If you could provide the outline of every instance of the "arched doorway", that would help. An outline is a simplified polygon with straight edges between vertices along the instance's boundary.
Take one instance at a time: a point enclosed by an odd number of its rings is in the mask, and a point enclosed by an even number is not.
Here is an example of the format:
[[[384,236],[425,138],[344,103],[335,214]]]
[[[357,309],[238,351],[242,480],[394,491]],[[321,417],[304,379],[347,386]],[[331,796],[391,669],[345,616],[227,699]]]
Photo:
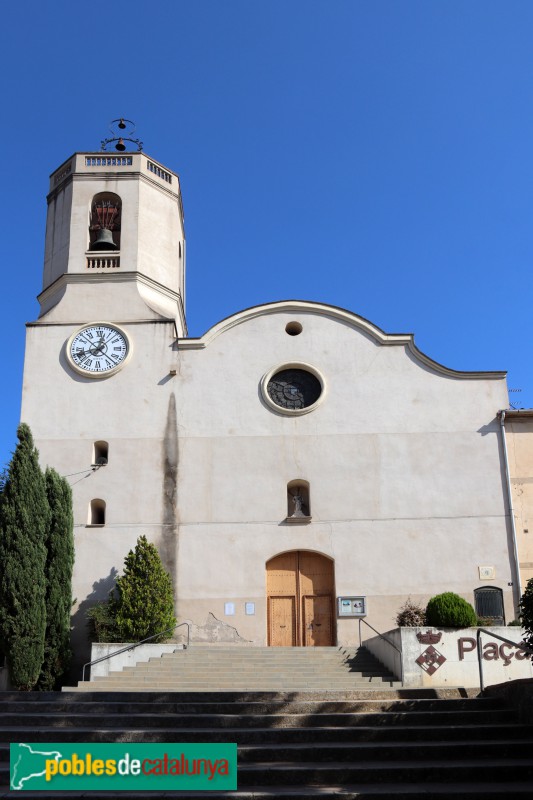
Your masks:
[[[268,636],[268,645],[273,646],[330,646],[335,644],[335,616],[334,562],[324,555],[307,551],[289,551],[271,559],[266,563],[267,579]]]

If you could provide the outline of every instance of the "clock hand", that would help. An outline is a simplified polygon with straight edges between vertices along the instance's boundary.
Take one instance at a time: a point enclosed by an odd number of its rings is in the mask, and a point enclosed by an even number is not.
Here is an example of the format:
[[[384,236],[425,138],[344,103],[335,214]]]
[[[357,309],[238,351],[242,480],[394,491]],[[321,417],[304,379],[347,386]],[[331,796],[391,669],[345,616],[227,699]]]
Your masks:
[[[89,351],[91,355],[96,355],[99,353],[102,355],[106,355],[102,348],[105,347],[105,339],[102,335],[98,343],[90,343],[90,347]]]

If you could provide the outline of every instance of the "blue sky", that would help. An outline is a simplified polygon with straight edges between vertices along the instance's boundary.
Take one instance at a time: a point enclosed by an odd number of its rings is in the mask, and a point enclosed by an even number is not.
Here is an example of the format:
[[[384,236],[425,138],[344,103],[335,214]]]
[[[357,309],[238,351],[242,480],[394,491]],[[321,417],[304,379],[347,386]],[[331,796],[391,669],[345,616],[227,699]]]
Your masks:
[[[413,332],[418,346],[432,358],[458,370],[509,370],[510,400],[518,406],[533,407],[532,342],[533,259],[533,4],[529,2],[398,0],[158,0],[94,6],[78,2],[23,0],[4,9],[1,38],[3,125],[1,216],[3,222],[1,311],[4,327],[2,410],[0,417],[0,464],[9,461],[19,420],[25,322],[36,319],[41,286],[48,175],[74,151],[98,150],[111,120],[122,115],[135,121],[146,152],[180,174],[185,210],[188,254],[187,311],[190,335],[199,335],[220,319],[247,306],[280,299],[300,298],[340,305],[369,319],[388,332]]]

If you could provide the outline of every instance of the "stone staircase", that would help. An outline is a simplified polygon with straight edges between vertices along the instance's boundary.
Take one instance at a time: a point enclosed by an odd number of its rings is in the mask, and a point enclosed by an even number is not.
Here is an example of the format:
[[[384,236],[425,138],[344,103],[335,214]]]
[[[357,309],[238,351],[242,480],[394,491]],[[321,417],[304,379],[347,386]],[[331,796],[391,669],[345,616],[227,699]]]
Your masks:
[[[322,798],[369,800],[373,798],[487,800],[533,797],[533,729],[516,721],[502,698],[468,698],[466,690],[400,690],[390,689],[306,692],[131,692],[124,689],[120,692],[0,693],[0,797],[86,797],[96,800],[105,797],[220,797],[240,800]],[[238,790],[234,792],[105,793],[101,792],[13,792],[8,791],[9,742],[237,742],[239,755]]]
[[[79,684],[68,691],[150,691],[155,690],[178,691],[248,691],[252,690],[273,691],[347,690],[361,688],[400,688],[401,686],[382,664],[363,647],[355,651],[334,647],[246,647],[217,645],[208,647],[195,645],[188,649],[176,651],[137,665]]]

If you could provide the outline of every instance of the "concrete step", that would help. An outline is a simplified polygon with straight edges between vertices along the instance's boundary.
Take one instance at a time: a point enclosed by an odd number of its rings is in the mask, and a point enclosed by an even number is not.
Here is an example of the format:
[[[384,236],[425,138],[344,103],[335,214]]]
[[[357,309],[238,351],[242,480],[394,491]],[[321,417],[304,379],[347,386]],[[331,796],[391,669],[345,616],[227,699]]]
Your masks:
[[[284,800],[320,798],[324,800],[339,798],[346,800],[373,800],[373,798],[399,798],[403,800],[445,800],[487,800],[509,800],[509,792],[511,788],[514,796],[531,798],[531,784],[527,782],[510,786],[502,785],[495,787],[492,783],[480,784],[480,789],[461,783],[455,783],[427,790],[424,785],[418,784],[401,785],[395,784],[383,784],[378,786],[360,784],[343,787],[339,786],[300,789],[294,786],[276,787],[256,787],[252,790],[240,790],[229,792],[165,792],[164,797],[182,800],[194,800],[199,797],[219,798],[219,800],[269,800],[273,798]],[[137,792],[133,795],[120,791],[120,797],[126,799],[131,797],[140,798],[158,798],[164,796],[159,793],[149,792]],[[24,790],[24,797],[30,800],[39,800],[39,798],[58,798],[56,793],[43,792],[35,793]],[[117,797],[117,793],[90,791],[90,800],[109,800]],[[8,792],[0,796],[7,798],[19,797],[20,793]],[[61,797],[79,797],[80,795],[62,791]]]
[[[435,760],[466,759],[530,758],[533,742],[532,738],[505,741],[461,740],[450,742],[417,742],[399,741],[379,743],[375,742],[323,742],[260,744],[239,743],[239,763],[276,762],[296,762],[301,763],[334,761],[356,763],[386,758],[392,760],[413,760],[427,758]],[[9,763],[9,747],[0,743],[0,769]]]
[[[517,722],[501,698],[467,697],[463,689],[433,691],[330,692],[274,693],[216,692],[212,693],[164,692],[129,693],[111,692],[20,694],[12,692],[0,695],[1,720],[0,735],[0,784],[6,788],[3,797],[18,796],[7,791],[9,742],[237,742],[239,750],[238,792],[164,792],[167,797],[230,797],[245,800],[265,798],[360,798],[382,797],[412,799],[480,798],[527,797],[533,796],[533,727]],[[53,793],[33,793],[25,790],[25,797],[53,797]],[[91,792],[91,799],[114,796],[110,793]],[[159,797],[158,793],[139,792],[129,796]],[[82,797],[81,793],[61,793],[62,797]]]
[[[368,691],[275,692],[124,692],[0,693],[0,788],[1,797],[16,797],[17,793],[7,791],[9,742],[230,742],[239,744],[238,792],[164,792],[164,797],[230,797],[245,800],[265,798],[344,798],[399,797],[409,800],[459,798],[501,798],[533,796],[533,727],[518,722],[502,698],[469,697],[465,690],[384,690]],[[89,792],[61,792],[61,798],[88,796]],[[25,797],[58,797],[52,793],[35,793],[25,790]],[[136,792],[132,797],[160,797],[158,792]],[[117,796],[111,793],[91,792],[91,799]],[[120,792],[121,800],[129,794]]]
[[[165,792],[163,797],[181,800],[194,800],[201,797],[223,800],[269,800],[274,797],[278,800],[303,800],[317,798],[321,800],[332,800],[337,797],[346,800],[374,800],[374,798],[396,798],[403,800],[471,800],[509,800],[510,792],[517,797],[531,798],[531,783],[526,781],[509,784],[480,783],[475,785],[455,782],[429,788],[424,784],[417,783],[401,784],[354,784],[343,786],[337,784],[330,787],[266,786],[257,786],[250,790],[245,789],[228,792],[211,791],[207,792]],[[42,798],[53,798],[57,800],[57,792],[40,792],[36,793],[25,790],[24,795],[25,800],[38,800]],[[121,800],[132,798],[160,798],[162,794],[154,792],[137,792],[133,795],[120,791]],[[117,793],[90,791],[90,800],[109,800],[117,797]],[[80,797],[80,793],[61,792],[61,798]],[[6,792],[2,797],[13,799],[20,796],[20,792]]]
[[[239,768],[239,784],[241,788],[258,784],[267,785],[296,785],[327,786],[352,782],[367,783],[392,782],[405,782],[444,783],[452,781],[470,781],[473,774],[483,774],[484,779],[490,781],[505,782],[513,779],[514,774],[519,774],[522,779],[533,779],[533,763],[531,759],[493,759],[491,760],[471,759],[447,761],[435,760],[414,761],[407,763],[403,761],[370,761],[360,764],[348,764],[344,762],[336,762],[316,764],[296,764],[292,762],[271,764],[257,763],[253,765],[242,764]]]
[[[459,687],[443,687],[420,689],[371,690],[367,687],[362,690],[329,691],[324,689],[294,693],[282,690],[249,692],[245,691],[219,692],[213,689],[209,693],[160,691],[155,690],[150,693],[139,695],[136,691],[126,694],[115,691],[106,693],[88,692],[81,698],[70,689],[64,689],[63,693],[53,692],[34,692],[25,694],[14,691],[8,692],[0,692],[0,703],[18,700],[38,704],[46,702],[77,705],[81,702],[95,702],[103,705],[114,701],[122,703],[137,701],[142,704],[151,703],[192,702],[246,702],[259,701],[270,702],[277,701],[282,702],[331,700],[336,701],[369,700],[411,701],[427,699],[443,700],[456,699],[479,699],[484,701],[488,698],[479,698],[479,690]],[[500,698],[495,698],[495,702],[501,703]]]
[[[102,691],[115,688],[118,683],[125,690],[145,689],[147,684],[152,688],[165,688],[178,690],[241,689],[286,689],[295,691],[306,688],[319,689],[338,689],[363,687],[366,682],[381,682],[391,688],[398,683],[393,676],[364,647],[351,651],[344,648],[288,648],[221,646],[202,647],[193,646],[188,649],[180,649],[157,658],[101,676],[96,676],[91,680],[77,685],[81,690],[89,684],[91,689]]]
[[[174,687],[174,691],[181,691],[185,684],[202,684],[202,689],[209,685],[212,692],[214,680],[212,676],[195,679],[191,676],[186,676],[183,680],[178,676],[162,676],[149,674],[99,676],[92,681],[90,686],[86,687],[91,691],[101,691],[105,682],[115,684],[117,689],[129,683],[149,684],[153,684],[153,691],[162,688],[164,684]],[[234,692],[236,682],[240,691],[249,691],[249,685],[255,683],[259,691],[293,691],[294,687],[299,685],[303,687],[311,685],[315,691],[324,690],[322,681],[307,677],[293,676],[291,680],[281,677],[278,681],[274,676],[256,677],[243,675],[236,678],[231,677],[222,677],[217,680],[216,690],[230,686]],[[328,683],[328,687],[348,690],[352,688],[356,689],[360,687],[370,689],[369,684],[379,685],[383,683],[388,686],[391,682],[397,683],[400,688],[399,682],[375,676],[374,677],[346,679],[331,679]]]
[[[275,695],[270,699],[263,697],[248,700],[241,694],[236,699],[217,696],[216,700],[209,695],[204,700],[181,698],[181,693],[176,695],[173,701],[166,702],[152,701],[149,708],[151,714],[170,713],[194,713],[201,710],[205,713],[251,713],[258,715],[278,710],[288,714],[308,714],[328,712],[352,712],[407,711],[410,706],[415,707],[415,702],[385,698],[340,699],[336,700],[297,699],[289,703]],[[2,715],[14,714],[19,718],[27,714],[57,714],[78,713],[99,715],[104,714],[144,714],[147,710],[147,703],[118,699],[114,696],[107,701],[95,700],[87,695],[77,698],[76,704],[65,694],[59,694],[56,702],[47,698],[37,703],[14,699],[2,701]],[[447,699],[445,706],[447,710],[484,710],[505,708],[499,698],[463,698]],[[442,707],[442,700],[435,698],[416,699],[416,710],[421,711],[435,711]]]
[[[476,724],[492,723],[504,721],[506,717],[506,709],[491,709],[468,712],[460,710],[405,711],[360,713],[341,712],[327,713],[262,713],[261,718],[262,726],[270,728],[331,726],[332,727],[386,726],[394,722],[399,725],[438,725],[442,723],[448,725],[469,722]],[[163,728],[182,728],[199,727],[213,729],[220,727],[227,728],[254,728],[257,724],[257,714],[221,713],[212,714],[200,712],[189,714],[182,713],[174,714],[162,713],[154,716],[148,708],[144,714],[132,714],[110,715],[106,722],[106,727]],[[25,726],[32,727],[42,726],[51,727],[90,727],[95,721],[94,716],[71,712],[65,717],[54,714],[22,715],[2,714],[2,725],[6,727],[19,725],[22,721]]]
[[[80,693],[87,691],[91,692],[98,688],[102,691],[146,692],[152,693],[157,686],[169,692],[178,691],[202,691],[209,692],[212,688],[212,682],[197,682],[186,684],[171,683],[161,684],[150,680],[144,683],[140,682],[124,684],[110,682],[99,684],[91,684],[87,689],[83,686],[73,687],[72,691]],[[284,688],[295,693],[310,690],[320,690],[320,684],[300,683],[293,685],[278,685],[272,682],[262,682],[256,683],[251,682],[241,682],[240,687],[243,691],[270,691]],[[388,683],[379,681],[379,684],[359,683],[351,684],[351,688],[363,690],[371,685],[379,687],[401,688],[401,684],[392,682]],[[219,685],[218,690],[232,692],[235,688],[233,682],[224,685]],[[336,685],[330,684],[329,688],[333,690],[337,689],[341,690],[347,688],[343,683]]]
[[[503,741],[528,738],[532,735],[529,727],[512,724],[430,726],[394,725],[394,727],[360,726],[355,727],[319,726],[302,728],[287,726],[282,728],[256,727],[238,728],[234,727],[152,728],[114,728],[100,722],[87,727],[49,727],[41,726],[37,729],[21,725],[9,727],[0,726],[0,742],[28,741],[39,742],[113,742],[117,741],[140,742],[235,742],[240,745],[262,744],[319,743],[394,742],[399,740],[412,742],[451,741],[468,737],[490,741]]]

